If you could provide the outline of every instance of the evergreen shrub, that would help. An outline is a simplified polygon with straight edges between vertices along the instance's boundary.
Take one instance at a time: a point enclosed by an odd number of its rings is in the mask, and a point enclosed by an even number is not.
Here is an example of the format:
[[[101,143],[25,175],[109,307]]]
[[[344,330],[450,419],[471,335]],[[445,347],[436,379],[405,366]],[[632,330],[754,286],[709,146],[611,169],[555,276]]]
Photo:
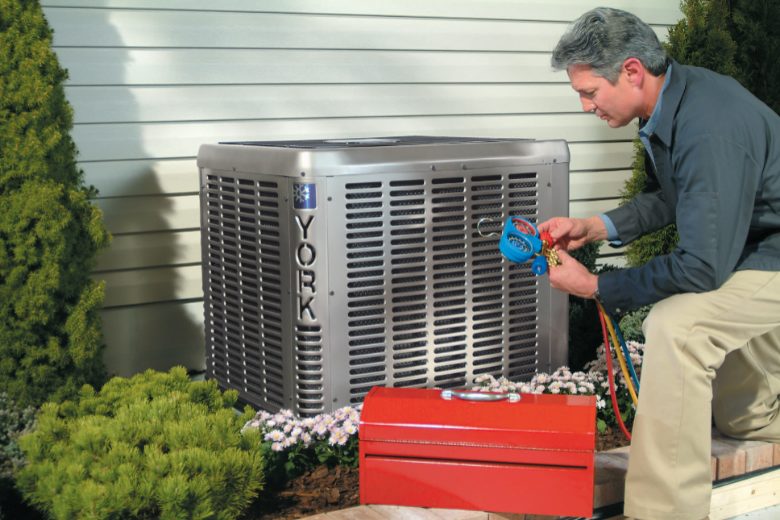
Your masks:
[[[0,519],[4,518],[3,512],[6,508],[6,504],[10,493],[14,493],[14,480],[17,473],[27,462],[18,444],[19,437],[35,430],[37,423],[36,418],[37,410],[31,407],[22,410],[4,393],[0,393],[0,505]]]
[[[101,211],[89,201],[97,194],[94,189],[83,185],[83,172],[76,166],[76,148],[69,134],[72,127],[72,111],[65,98],[63,84],[67,76],[51,49],[52,32],[43,16],[39,2],[30,0],[5,0],[0,3],[0,177],[0,389],[22,406],[39,405],[47,400],[60,400],[76,394],[83,384],[101,385],[105,378],[100,312],[103,300],[103,284],[92,281],[90,275],[98,254],[110,243],[110,235],[104,225]]]
[[[780,2],[773,0],[731,0],[731,16],[729,20],[729,31],[737,46],[735,61],[742,71],[744,86],[752,93],[766,104],[776,113],[780,114],[780,67],[778,67],[778,56],[780,56],[780,33],[777,29],[780,24]]]
[[[86,384],[76,399],[43,405],[39,416],[37,430],[19,441],[30,463],[17,475],[17,486],[26,500],[56,519],[202,519],[210,518],[224,520],[236,518],[258,493],[263,483],[261,447],[262,439],[257,431],[240,433],[242,426],[255,415],[249,406],[241,417],[232,410],[238,396],[236,391],[220,392],[215,380],[191,383],[184,368],[176,367],[168,373],[148,371],[131,379],[113,378],[98,392]]]
[[[626,341],[634,341],[638,343],[645,344],[645,339],[642,327],[644,321],[652,308],[652,305],[638,308],[623,315],[619,322],[619,326],[623,336]]]

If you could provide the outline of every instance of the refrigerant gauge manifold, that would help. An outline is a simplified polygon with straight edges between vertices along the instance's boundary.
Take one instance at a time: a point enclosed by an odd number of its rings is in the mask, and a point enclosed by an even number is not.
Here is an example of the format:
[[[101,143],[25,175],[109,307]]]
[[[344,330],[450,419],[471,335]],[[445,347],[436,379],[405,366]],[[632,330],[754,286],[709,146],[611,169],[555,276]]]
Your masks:
[[[505,224],[502,236],[499,243],[499,249],[506,258],[515,263],[525,263],[533,258],[532,270],[536,275],[541,275],[547,272],[548,267],[555,267],[562,264],[554,248],[554,242],[549,233],[539,233],[538,229],[530,222],[520,217],[511,217]]]

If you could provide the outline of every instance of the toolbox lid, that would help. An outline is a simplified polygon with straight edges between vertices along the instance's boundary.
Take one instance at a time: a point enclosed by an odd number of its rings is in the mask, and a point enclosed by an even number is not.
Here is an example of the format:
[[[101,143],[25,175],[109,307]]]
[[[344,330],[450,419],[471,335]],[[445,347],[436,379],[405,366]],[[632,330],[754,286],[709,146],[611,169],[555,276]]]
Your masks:
[[[519,402],[513,403],[506,400],[491,402],[464,401],[454,397],[449,401],[441,397],[442,390],[374,387],[366,397],[361,413],[359,435],[361,441],[398,442],[483,446],[487,447],[561,450],[593,452],[595,448],[596,396],[587,396],[522,394]]]

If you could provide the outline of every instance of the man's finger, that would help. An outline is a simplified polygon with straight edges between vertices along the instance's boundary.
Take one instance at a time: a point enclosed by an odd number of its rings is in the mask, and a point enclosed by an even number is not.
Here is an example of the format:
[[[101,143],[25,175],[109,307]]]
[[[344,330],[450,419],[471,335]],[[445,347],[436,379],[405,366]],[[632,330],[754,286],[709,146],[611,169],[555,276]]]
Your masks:
[[[573,226],[568,221],[564,221],[557,226],[555,230],[549,231],[553,239],[557,240],[567,235],[571,230]]]

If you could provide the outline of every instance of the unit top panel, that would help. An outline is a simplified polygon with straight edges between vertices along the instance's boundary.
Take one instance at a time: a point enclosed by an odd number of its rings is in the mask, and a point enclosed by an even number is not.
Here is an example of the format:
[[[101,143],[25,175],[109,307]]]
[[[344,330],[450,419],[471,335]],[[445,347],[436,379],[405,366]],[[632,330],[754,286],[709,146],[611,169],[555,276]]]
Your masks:
[[[491,167],[556,163],[569,164],[568,144],[563,140],[548,140],[450,137],[402,136],[345,139],[296,141],[240,142],[201,145],[198,155],[198,167],[207,169],[293,177],[320,177],[377,173],[437,171],[487,168]]]

